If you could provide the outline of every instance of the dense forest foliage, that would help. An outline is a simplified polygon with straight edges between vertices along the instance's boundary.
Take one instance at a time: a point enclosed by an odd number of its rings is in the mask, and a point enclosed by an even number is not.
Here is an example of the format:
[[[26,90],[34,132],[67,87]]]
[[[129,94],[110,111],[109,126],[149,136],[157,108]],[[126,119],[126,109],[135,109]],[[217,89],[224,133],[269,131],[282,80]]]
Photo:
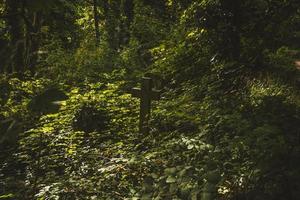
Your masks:
[[[113,199],[154,200],[298,200],[300,196],[300,1],[294,0],[92,0],[0,0],[0,199],[31,200],[108,200]],[[161,99],[152,103],[151,116],[146,134],[139,131],[139,100],[130,94],[131,88],[138,86],[143,76],[152,78],[154,88],[161,91]]]

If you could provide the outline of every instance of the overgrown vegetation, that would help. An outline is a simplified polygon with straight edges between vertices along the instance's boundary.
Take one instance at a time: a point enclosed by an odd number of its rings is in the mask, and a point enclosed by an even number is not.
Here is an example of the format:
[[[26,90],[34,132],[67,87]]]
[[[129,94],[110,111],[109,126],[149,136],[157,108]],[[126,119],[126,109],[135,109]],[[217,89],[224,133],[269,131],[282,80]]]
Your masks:
[[[3,0],[0,4],[0,73],[0,199],[35,199],[39,200],[56,199],[99,199],[212,200],[216,199],[257,200],[264,199],[277,200],[297,200],[300,195],[300,112],[299,88],[300,32],[300,2],[296,0],[283,1],[275,0],[199,0],[195,1],[179,0],[113,0],[73,1],[51,0]],[[130,88],[137,86],[142,76],[150,76],[154,81],[154,86],[162,91],[162,98],[152,104],[149,134],[140,134],[138,129],[139,111],[139,100],[129,94]]]

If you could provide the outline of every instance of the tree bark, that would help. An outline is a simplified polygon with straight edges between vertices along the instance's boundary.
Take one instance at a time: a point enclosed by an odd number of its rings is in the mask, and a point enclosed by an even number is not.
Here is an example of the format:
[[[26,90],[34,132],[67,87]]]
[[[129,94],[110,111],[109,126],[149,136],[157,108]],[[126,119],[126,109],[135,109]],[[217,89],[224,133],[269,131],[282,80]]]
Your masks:
[[[223,8],[226,11],[227,15],[227,20],[228,26],[227,24],[227,29],[225,32],[224,39],[225,37],[227,41],[222,45],[227,47],[224,53],[228,58],[235,61],[239,61],[240,59],[240,46],[241,40],[240,42],[241,22],[242,18],[241,13],[241,4],[240,0],[224,0],[222,1],[221,1]]]
[[[42,25],[42,13],[37,11],[32,13],[27,13],[27,15],[23,17],[27,19],[25,25],[26,23],[26,64],[33,75],[35,73],[38,60],[38,53],[40,46],[41,35],[40,32]]]
[[[125,17],[126,18],[121,21],[121,26],[120,41],[121,45],[125,45],[124,46],[128,44],[130,40],[130,27],[132,23],[133,19],[133,9],[134,7],[133,0],[125,0],[121,3],[123,3],[122,8],[122,13]]]
[[[98,3],[97,0],[93,0],[93,4],[94,20],[95,36],[96,41],[96,45],[97,47],[100,41],[99,23],[99,19],[98,10],[97,11],[98,7]]]
[[[119,35],[120,29],[119,25],[120,15],[120,1],[118,0],[111,1],[105,0],[103,0],[103,7],[105,23],[105,29],[107,42],[109,46],[109,48],[113,51],[117,51],[119,48]]]
[[[19,0],[9,0],[5,2],[6,4],[6,12],[7,16],[6,21],[8,27],[8,31],[10,38],[9,44],[10,50],[10,59],[8,62],[7,70],[5,70],[9,73],[16,72],[20,72],[24,71],[24,39],[23,24],[22,19],[19,14],[20,9],[21,5]]]

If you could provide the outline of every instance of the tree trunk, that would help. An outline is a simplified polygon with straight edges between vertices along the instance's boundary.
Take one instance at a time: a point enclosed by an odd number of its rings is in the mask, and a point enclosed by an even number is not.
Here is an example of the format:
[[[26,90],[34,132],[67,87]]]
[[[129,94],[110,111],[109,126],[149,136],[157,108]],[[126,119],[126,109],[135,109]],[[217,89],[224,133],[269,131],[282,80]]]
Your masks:
[[[240,43],[241,19],[241,4],[240,0],[222,0],[222,5],[227,14],[227,20],[228,26],[226,31],[225,32],[224,39],[225,37],[227,41],[222,45],[227,47],[224,53],[230,60],[239,61],[240,59]]]
[[[241,21],[240,23],[241,17],[241,4],[240,0],[235,0],[237,1],[234,1],[232,6],[233,20],[233,25],[234,27],[232,33],[232,47],[233,49],[232,54],[233,60],[238,61],[240,60],[240,47],[241,39],[240,35],[241,27]]]
[[[97,0],[93,0],[93,4],[94,20],[95,35],[96,43],[97,47],[100,41],[99,23],[99,17],[97,9],[98,9],[98,4]]]
[[[24,71],[24,39],[23,24],[22,19],[19,14],[20,9],[21,5],[19,0],[10,0],[6,1],[6,11],[7,15],[6,22],[8,27],[8,31],[10,38],[9,44],[10,50],[10,60],[8,61],[7,72],[9,73],[16,72],[20,72]]]
[[[103,0],[103,7],[105,23],[106,38],[108,43],[109,48],[113,51],[117,51],[119,47],[119,39],[118,35],[120,31],[119,22],[120,15],[119,17],[120,9],[120,2],[116,0],[113,1]]]
[[[121,45],[127,46],[126,45],[129,43],[130,39],[130,27],[132,23],[133,19],[133,9],[134,7],[133,0],[125,0],[121,3],[123,3],[122,8],[122,14],[124,15],[124,19],[121,22],[121,28],[120,41]]]
[[[38,52],[39,50],[41,37],[40,30],[42,26],[42,13],[40,12],[34,12],[32,13],[28,13],[26,14],[28,15],[23,17],[27,17],[26,24],[26,64],[33,75],[35,73],[38,60]]]

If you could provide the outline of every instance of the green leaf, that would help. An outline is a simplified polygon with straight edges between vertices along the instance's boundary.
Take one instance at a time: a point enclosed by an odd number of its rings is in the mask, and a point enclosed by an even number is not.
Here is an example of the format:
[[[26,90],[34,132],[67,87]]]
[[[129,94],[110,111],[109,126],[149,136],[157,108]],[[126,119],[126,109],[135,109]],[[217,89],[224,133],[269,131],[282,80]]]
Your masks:
[[[141,200],[151,200],[152,198],[152,194],[143,194],[141,198]]]
[[[173,168],[166,168],[164,171],[165,174],[170,175],[177,173],[176,172],[176,168],[175,167]]]
[[[212,183],[216,183],[220,181],[221,177],[220,173],[216,170],[212,171],[207,172],[206,176],[205,174],[205,178],[206,178],[208,182]]]
[[[176,182],[176,178],[173,176],[168,176],[166,180],[166,183],[175,183]]]
[[[14,197],[14,194],[4,194],[6,195],[2,195],[1,194],[0,199],[9,199]]]

